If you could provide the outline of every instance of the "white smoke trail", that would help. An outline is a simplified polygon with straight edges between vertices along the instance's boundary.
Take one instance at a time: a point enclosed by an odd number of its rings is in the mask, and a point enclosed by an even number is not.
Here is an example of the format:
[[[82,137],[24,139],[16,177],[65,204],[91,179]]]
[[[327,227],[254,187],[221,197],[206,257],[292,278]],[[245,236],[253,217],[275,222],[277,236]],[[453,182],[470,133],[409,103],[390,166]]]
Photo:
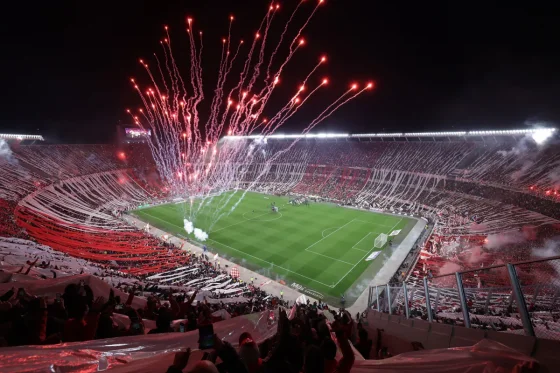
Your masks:
[[[526,235],[520,231],[510,231],[508,232],[488,235],[487,240],[486,247],[490,249],[498,249],[506,245],[525,242],[527,239]]]
[[[208,238],[208,234],[200,229],[199,228],[195,228],[194,230],[194,234],[195,236],[198,240],[203,242],[207,240]]]
[[[187,233],[190,234],[192,233],[194,229],[193,225],[194,224],[187,219],[184,219],[184,228]]]
[[[560,237],[555,237],[545,241],[543,247],[535,248],[532,251],[533,256],[537,257],[542,258],[550,257],[560,255]]]
[[[289,63],[296,52],[306,44],[301,36],[323,1],[318,1],[300,26],[294,26],[297,33],[288,44],[288,51],[281,50],[281,45],[289,29],[295,14],[302,4],[298,4],[277,42],[271,28],[278,5],[268,7],[248,51],[241,50],[242,39],[235,51],[231,49],[231,29],[234,16],[230,17],[228,37],[222,40],[218,79],[210,105],[210,112],[206,121],[199,113],[199,105],[204,99],[202,63],[202,32],[197,32],[194,19],[187,18],[188,47],[190,58],[190,72],[183,77],[172,54],[170,31],[165,26],[165,37],[161,42],[163,53],[161,61],[156,55],[153,75],[147,60],[139,60],[150,78],[147,86],[131,78],[132,85],[139,95],[144,107],[133,112],[128,110],[135,124],[151,131],[148,143],[161,177],[173,196],[191,199],[191,207],[184,215],[191,224],[188,230],[194,231],[197,215],[206,209],[206,215],[211,215],[211,227],[223,213],[233,194],[221,200],[226,204],[217,204],[214,197],[239,188],[239,184],[261,158],[260,153],[266,158],[262,162],[269,164],[281,154],[265,152],[247,152],[242,144],[225,146],[220,141],[223,135],[248,135],[259,131],[265,135],[271,134],[296,112],[301,105],[319,88],[326,86],[326,78],[308,96],[300,97],[309,78],[326,59],[322,57],[305,79],[294,82],[298,88],[280,111],[269,120],[263,117],[268,102],[280,81],[284,67]],[[237,68],[231,69],[239,52],[239,58],[246,58],[237,79]],[[324,118],[317,118],[305,131],[310,130]],[[257,179],[264,176],[264,172],[258,172]],[[192,200],[202,201],[193,206]],[[255,186],[255,181],[245,190]],[[200,35],[200,41],[195,35]]]

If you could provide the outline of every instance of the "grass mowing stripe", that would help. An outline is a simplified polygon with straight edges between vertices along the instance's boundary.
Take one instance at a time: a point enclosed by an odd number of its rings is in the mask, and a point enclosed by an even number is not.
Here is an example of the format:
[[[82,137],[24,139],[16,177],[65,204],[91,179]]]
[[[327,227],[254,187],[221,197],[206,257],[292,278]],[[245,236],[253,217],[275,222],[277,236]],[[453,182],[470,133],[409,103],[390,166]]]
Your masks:
[[[168,221],[160,218],[144,211],[141,211],[143,212],[139,212],[143,215],[147,215],[151,217],[161,221],[166,224],[170,224],[174,226],[179,228],[184,229],[184,227],[179,226]]]
[[[366,253],[362,259],[358,262],[335,284],[335,286],[339,284],[355,267],[358,264],[368,256],[369,254],[375,247],[374,247],[367,252]],[[391,229],[389,232],[389,233],[402,221],[402,217]]]
[[[228,245],[215,241],[211,239],[207,239],[210,241],[216,242],[217,244],[228,247],[228,248],[246,255],[253,257],[258,260],[277,267],[289,272],[291,272],[299,276],[306,278],[310,280],[321,284],[325,286],[332,287],[331,285],[328,285],[311,278],[305,276],[299,273],[295,272],[292,271],[281,266],[275,265],[275,264],[254,256],[245,252],[242,251],[234,248]]]
[[[273,279],[294,282],[320,293],[327,297],[338,297],[352,287],[361,287],[356,281],[372,263],[376,263],[366,275],[373,277],[380,266],[379,260],[364,262],[363,254],[369,255],[374,249],[370,239],[392,227],[406,228],[398,237],[404,237],[413,225],[408,223],[409,219],[362,210],[345,208],[327,203],[312,203],[310,207],[289,205],[289,198],[249,192],[240,200],[241,192],[233,192],[229,195],[205,201],[200,213],[193,215],[194,226],[210,233],[210,242],[220,255]],[[183,226],[183,218],[200,207],[200,202],[195,200],[191,208],[190,202],[161,205],[133,212],[141,219],[172,234],[187,236]],[[272,201],[280,209],[276,215],[270,211]],[[227,212],[216,223],[214,217],[222,212]],[[225,206],[224,201],[233,195]],[[194,240],[193,235],[187,235]],[[236,203],[236,208],[231,210]]]
[[[306,248],[305,251],[310,251],[309,249],[314,246],[318,243],[322,241],[332,235],[346,226],[354,221],[356,219],[353,219],[344,225],[340,227],[326,236],[323,237]],[[312,250],[311,252],[313,252]]]
[[[333,257],[319,253],[312,251],[305,250],[315,255],[323,256],[323,257],[339,262],[344,263],[350,265],[355,265],[352,263],[350,263]]]
[[[229,225],[225,227],[215,230],[214,230],[209,233],[215,233],[217,232],[233,226],[244,223],[249,220],[253,220],[257,218],[268,214],[269,213],[266,213],[262,214],[257,216],[257,217],[249,219],[247,219],[243,221]]]

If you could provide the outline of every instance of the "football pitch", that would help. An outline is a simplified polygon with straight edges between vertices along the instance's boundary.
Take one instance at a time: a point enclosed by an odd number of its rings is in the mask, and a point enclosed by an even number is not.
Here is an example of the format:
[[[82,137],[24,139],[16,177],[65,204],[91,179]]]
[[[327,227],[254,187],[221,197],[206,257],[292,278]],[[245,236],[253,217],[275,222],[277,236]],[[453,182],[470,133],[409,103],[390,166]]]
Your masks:
[[[374,248],[374,240],[382,233],[388,234],[400,230],[399,234],[391,238],[395,246],[406,236],[416,221],[410,218],[341,207],[331,203],[313,203],[296,206],[289,204],[289,198],[242,191],[236,191],[220,195],[193,207],[188,202],[174,203],[138,209],[133,212],[141,220],[179,237],[186,237],[183,220],[191,208],[196,209],[201,207],[196,216],[195,227],[203,229],[209,236],[205,244],[214,252],[227,259],[277,281],[281,281],[310,295],[332,301],[338,300],[343,293],[351,303],[365,288],[389,254],[388,244],[381,248]],[[271,212],[271,203],[275,203],[279,212]],[[192,242],[197,240],[191,235],[187,235]]]

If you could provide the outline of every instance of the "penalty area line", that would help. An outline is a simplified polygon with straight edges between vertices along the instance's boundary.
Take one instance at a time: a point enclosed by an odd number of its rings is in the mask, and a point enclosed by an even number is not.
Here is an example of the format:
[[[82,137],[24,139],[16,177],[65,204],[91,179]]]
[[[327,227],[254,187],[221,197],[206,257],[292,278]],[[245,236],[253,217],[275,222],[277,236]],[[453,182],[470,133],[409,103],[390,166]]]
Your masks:
[[[361,239],[355,244],[353,245],[351,249],[357,250],[363,252],[368,252],[368,251],[361,249],[356,248],[356,246],[374,232],[369,232]]]
[[[320,253],[311,250],[309,249],[325,239],[337,232],[348,225],[355,221],[355,219],[353,219],[348,222],[342,226],[341,226],[332,232],[330,233],[308,246],[304,251],[312,253],[316,255],[322,256],[329,259],[342,263],[349,265],[353,265],[353,263],[348,262]]]
[[[378,227],[390,227],[390,225],[381,224],[377,224],[372,222],[356,219],[356,221],[357,221]],[[402,218],[400,218],[399,223],[401,219],[402,221]]]
[[[314,279],[293,271],[260,258],[245,252],[241,250],[236,249],[230,246],[214,240],[212,239],[208,239],[208,241],[212,241],[220,245],[221,245],[238,252],[256,259],[260,261],[282,269],[286,271],[315,282],[327,287],[331,288],[334,286],[332,285],[328,285]]]
[[[321,282],[314,279],[301,274],[297,272],[295,272],[283,267],[267,261],[245,252],[234,248],[230,246],[214,240],[209,238],[208,241],[211,241],[223,246],[227,247],[242,254],[252,257],[258,260],[271,265],[282,269],[286,271],[320,284],[327,287],[331,288],[335,287],[333,285],[329,285]],[[146,212],[145,214],[157,219],[168,224],[170,224],[180,228],[184,229],[184,227],[180,227],[174,224],[152,215]]]
[[[367,252],[366,253],[361,260],[356,263],[338,282],[333,286],[333,288],[337,286],[349,273],[353,271],[356,266],[360,263],[372,252],[375,247],[374,247]],[[402,217],[389,231],[389,233],[402,221]]]

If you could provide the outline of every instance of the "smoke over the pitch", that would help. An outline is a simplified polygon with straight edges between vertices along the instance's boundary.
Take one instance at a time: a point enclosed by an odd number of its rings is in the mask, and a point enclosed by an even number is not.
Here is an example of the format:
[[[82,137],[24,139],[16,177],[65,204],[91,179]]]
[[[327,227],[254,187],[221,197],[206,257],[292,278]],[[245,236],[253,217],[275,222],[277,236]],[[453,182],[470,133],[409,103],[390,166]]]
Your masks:
[[[208,238],[208,234],[202,230],[198,228],[194,228],[194,234],[197,239],[202,242],[207,240]]]
[[[187,233],[190,234],[193,232],[194,228],[193,223],[186,219],[184,219],[184,228]]]
[[[207,240],[208,238],[208,234],[204,231],[198,228],[195,228],[192,222],[187,219],[184,219],[184,227],[185,231],[189,234],[194,233],[195,238],[200,241],[203,242]]]

